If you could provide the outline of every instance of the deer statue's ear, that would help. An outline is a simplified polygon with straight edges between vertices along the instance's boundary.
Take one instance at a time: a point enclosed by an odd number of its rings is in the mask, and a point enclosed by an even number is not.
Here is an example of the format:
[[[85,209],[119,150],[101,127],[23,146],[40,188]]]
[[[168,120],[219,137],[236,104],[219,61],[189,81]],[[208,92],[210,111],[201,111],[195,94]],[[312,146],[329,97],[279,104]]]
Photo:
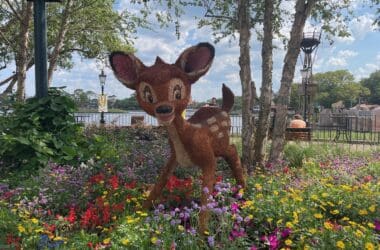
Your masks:
[[[110,64],[114,73],[118,80],[122,82],[125,86],[129,88],[134,89],[137,82],[138,78],[140,72],[145,66],[139,59],[132,54],[127,54],[123,52],[117,52],[112,52],[109,58],[110,60]]]
[[[208,71],[212,63],[215,53],[215,49],[211,44],[207,43],[200,43],[197,45],[189,48],[183,51],[175,63],[175,65],[182,69],[188,76],[189,82],[193,83],[199,79],[203,75]]]

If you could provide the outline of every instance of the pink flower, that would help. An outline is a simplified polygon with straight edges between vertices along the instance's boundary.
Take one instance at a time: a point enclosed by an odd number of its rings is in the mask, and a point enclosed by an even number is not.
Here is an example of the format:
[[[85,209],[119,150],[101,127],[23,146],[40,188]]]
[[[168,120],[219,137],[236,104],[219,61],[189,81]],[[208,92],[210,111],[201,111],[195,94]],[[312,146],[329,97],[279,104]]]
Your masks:
[[[263,236],[262,239],[264,241],[269,245],[269,249],[271,250],[275,250],[279,248],[279,243],[280,243],[276,235],[277,234],[272,234],[268,236]]]
[[[239,207],[240,206],[236,203],[232,203],[234,204],[231,204],[231,212],[234,214],[238,211]]]

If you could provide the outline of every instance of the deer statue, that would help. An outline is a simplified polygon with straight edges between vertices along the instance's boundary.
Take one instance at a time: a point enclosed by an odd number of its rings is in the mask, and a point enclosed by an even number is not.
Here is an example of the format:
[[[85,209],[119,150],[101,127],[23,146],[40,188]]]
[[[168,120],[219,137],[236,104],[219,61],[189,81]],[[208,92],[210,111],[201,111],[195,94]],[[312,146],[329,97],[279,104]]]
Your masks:
[[[203,177],[202,186],[201,205],[206,206],[208,197],[213,190],[215,182],[216,158],[221,156],[227,161],[238,184],[245,188],[245,180],[243,170],[235,145],[231,145],[229,137],[231,124],[229,114],[234,102],[234,96],[230,89],[223,84],[222,92],[223,96],[223,103],[221,108],[215,107],[202,107],[187,120],[180,115],[186,108],[191,96],[191,85],[209,70],[214,57],[214,47],[208,43],[200,43],[183,51],[174,64],[167,64],[158,56],[151,67],[145,66],[135,55],[122,52],[113,52],[110,56],[110,63],[116,77],[127,87],[135,90],[138,102],[143,110],[157,119],[159,123],[167,128],[171,150],[171,154],[156,183],[143,204],[144,208],[150,208],[161,193],[176,166],[188,167],[197,166],[201,169]],[[199,230],[202,234],[207,229],[209,213],[206,209],[201,209],[199,217]]]

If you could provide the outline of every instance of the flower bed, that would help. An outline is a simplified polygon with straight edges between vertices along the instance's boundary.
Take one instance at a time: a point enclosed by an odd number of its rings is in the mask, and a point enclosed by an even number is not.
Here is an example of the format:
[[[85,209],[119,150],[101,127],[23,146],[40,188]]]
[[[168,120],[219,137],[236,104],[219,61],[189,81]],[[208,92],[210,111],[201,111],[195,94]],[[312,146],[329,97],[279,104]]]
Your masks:
[[[169,180],[160,199],[161,203],[149,211],[143,211],[141,205],[168,153],[165,134],[156,129],[137,128],[116,130],[112,129],[100,130],[93,128],[87,131],[88,136],[105,136],[102,142],[110,145],[108,151],[79,166],[59,165],[51,163],[28,179],[6,178],[0,180],[0,248],[27,249],[224,249],[378,249],[380,229],[380,154],[360,156],[329,156],[325,153],[317,155],[318,150],[291,148],[286,152],[288,160],[276,165],[269,165],[265,170],[257,171],[249,178],[247,188],[242,190],[230,180],[224,164],[219,164],[219,177],[214,190],[201,190],[199,178],[193,169],[180,169]],[[197,231],[199,209],[209,209],[212,213],[208,231],[202,232],[203,236]],[[209,192],[209,201],[206,208],[199,207],[200,192]]]
[[[203,249],[207,247],[221,249],[378,249],[380,228],[380,169],[380,155],[374,155],[370,158],[356,158],[340,157],[319,162],[308,160],[302,169],[275,166],[263,172],[257,172],[248,181],[248,187],[244,190],[238,188],[227,180],[216,182],[215,191],[210,192],[208,207],[212,212],[209,231],[205,232],[207,236],[200,236],[197,231],[197,216],[200,210],[197,200],[200,192],[209,192],[209,190],[199,190],[197,180],[172,177],[165,189],[162,203],[150,211],[143,211],[140,204],[147,194],[147,187],[144,182],[127,179],[114,164],[106,164],[100,169],[90,162],[78,168],[51,164],[28,183],[14,188],[2,184],[0,196],[1,246],[7,245],[19,249],[108,249]]]

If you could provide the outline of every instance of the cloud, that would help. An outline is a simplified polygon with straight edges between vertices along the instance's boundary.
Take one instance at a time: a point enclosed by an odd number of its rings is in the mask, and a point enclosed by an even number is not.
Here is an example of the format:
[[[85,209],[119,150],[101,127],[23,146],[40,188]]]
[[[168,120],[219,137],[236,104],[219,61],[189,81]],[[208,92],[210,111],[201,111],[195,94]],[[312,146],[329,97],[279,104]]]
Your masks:
[[[328,60],[327,64],[333,66],[343,67],[348,65],[347,60],[358,55],[358,52],[351,50],[341,50],[337,53],[336,57],[333,57]]]
[[[366,78],[372,73],[378,70],[380,70],[380,65],[378,64],[368,63],[364,65],[355,70],[354,71],[354,75],[357,81],[361,79]]]

